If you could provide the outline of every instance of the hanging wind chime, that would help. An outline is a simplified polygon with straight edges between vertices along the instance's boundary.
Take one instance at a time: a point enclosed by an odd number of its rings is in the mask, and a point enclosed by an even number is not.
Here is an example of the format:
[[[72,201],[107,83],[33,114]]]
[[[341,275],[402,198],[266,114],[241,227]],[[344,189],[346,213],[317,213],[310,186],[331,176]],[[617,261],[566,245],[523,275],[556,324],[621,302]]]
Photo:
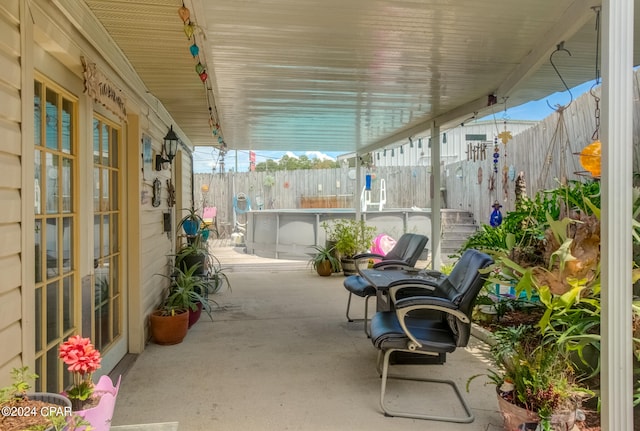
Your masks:
[[[594,85],[591,87],[590,92],[595,101],[595,129],[592,138],[592,143],[588,145],[580,152],[579,157],[580,163],[585,170],[595,179],[599,179],[601,175],[601,142],[599,138],[600,116],[600,110],[599,105],[600,99],[595,92],[595,88],[600,82],[599,56],[600,36],[600,8],[594,8],[596,15],[596,57],[595,61],[596,65],[595,69],[596,73]]]

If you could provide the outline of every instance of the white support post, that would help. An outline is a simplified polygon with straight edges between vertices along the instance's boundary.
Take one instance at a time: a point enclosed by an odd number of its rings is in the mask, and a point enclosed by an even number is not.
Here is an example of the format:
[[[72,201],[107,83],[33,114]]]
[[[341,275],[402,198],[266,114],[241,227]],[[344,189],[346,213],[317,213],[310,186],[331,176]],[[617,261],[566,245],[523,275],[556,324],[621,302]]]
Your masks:
[[[632,266],[632,158],[633,149],[632,122],[633,74],[632,69],[634,25],[633,0],[604,0],[602,12],[602,46],[603,50],[602,65],[603,76],[602,97],[603,126],[600,134],[602,142],[602,217],[601,221],[602,285],[601,347],[602,381],[602,429],[612,431],[634,430],[632,395],[633,391],[631,310],[632,294],[631,274]]]
[[[430,240],[431,244],[432,264],[432,269],[439,270],[441,266],[441,258],[440,254],[441,244],[441,208],[442,204],[440,191],[441,187],[441,169],[440,160],[441,154],[440,129],[438,125],[434,122],[431,129],[431,146],[430,150],[431,158],[431,216],[431,236]]]

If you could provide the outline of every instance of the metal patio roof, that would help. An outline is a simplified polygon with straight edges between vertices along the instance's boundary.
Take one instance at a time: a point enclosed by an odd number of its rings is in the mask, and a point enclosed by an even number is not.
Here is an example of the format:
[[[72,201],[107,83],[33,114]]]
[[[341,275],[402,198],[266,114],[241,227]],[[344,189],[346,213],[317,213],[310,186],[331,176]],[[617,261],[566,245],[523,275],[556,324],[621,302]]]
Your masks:
[[[150,90],[164,105],[193,145],[220,145],[209,124],[209,106],[229,149],[365,152],[405,139],[436,124],[445,127],[479,116],[541,98],[564,88],[548,58],[562,41],[571,55],[561,51],[552,57],[569,88],[595,78],[596,34],[595,25],[597,0],[474,0],[187,0],[191,23],[195,24],[195,39],[188,40],[178,13],[182,0],[86,0],[86,4],[101,22]],[[203,85],[194,68],[200,60],[209,76]],[[194,40],[200,51],[196,59],[188,51]],[[636,42],[634,65],[640,58],[640,43]]]

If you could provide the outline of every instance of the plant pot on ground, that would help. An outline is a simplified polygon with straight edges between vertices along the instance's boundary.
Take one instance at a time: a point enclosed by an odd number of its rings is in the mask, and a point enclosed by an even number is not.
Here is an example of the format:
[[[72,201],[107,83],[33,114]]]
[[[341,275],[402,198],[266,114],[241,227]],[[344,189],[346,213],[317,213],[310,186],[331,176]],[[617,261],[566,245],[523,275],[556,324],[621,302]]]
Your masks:
[[[336,219],[327,222],[323,222],[322,226],[327,235],[327,240],[335,242],[335,249],[340,257],[340,260],[344,275],[352,275],[357,273],[356,263],[353,258],[357,254],[368,251],[371,247],[375,236],[376,230],[374,226],[368,226],[364,220],[344,219]]]
[[[7,431],[20,431],[28,429],[38,429],[48,431],[60,429],[67,424],[67,420],[71,414],[71,401],[63,395],[52,393],[28,393],[30,386],[28,381],[36,379],[38,375],[30,373],[27,366],[18,368],[14,368],[11,372],[13,383],[9,387],[0,388],[0,405],[3,413],[0,417],[0,430]]]
[[[181,343],[187,335],[189,319],[188,309],[174,309],[170,307],[163,307],[154,311],[150,316],[150,332],[153,340],[156,344],[165,345],[172,345]]]
[[[309,264],[313,267],[320,276],[330,276],[334,272],[338,272],[340,265],[339,260],[334,256],[335,246],[325,247],[315,245],[312,247],[316,250],[316,254],[309,259]]]
[[[500,329],[494,333],[495,343],[490,350],[493,361],[497,368],[488,373],[489,378],[496,386],[496,390],[499,398],[498,403],[503,414],[505,430],[514,431],[522,424],[539,423],[543,431],[571,430],[575,421],[575,413],[582,401],[594,396],[592,392],[576,383],[576,378],[572,364],[555,345],[545,344],[542,338],[535,328],[523,325],[519,327]],[[478,376],[472,376],[468,381],[467,390],[471,381]]]
[[[211,311],[212,311],[211,300],[206,297],[208,285],[206,278],[196,274],[199,264],[197,264],[184,271],[180,268],[176,268],[172,277],[168,277],[172,280],[168,294],[163,305],[172,309],[185,309],[189,311],[191,315],[192,325],[196,322],[201,312],[204,311],[212,318]]]

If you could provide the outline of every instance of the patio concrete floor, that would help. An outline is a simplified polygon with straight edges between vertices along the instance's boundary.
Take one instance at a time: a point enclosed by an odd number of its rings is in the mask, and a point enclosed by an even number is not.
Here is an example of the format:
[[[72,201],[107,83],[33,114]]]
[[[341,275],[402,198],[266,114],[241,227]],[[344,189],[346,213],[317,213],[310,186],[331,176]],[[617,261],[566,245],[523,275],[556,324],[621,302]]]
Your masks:
[[[399,365],[392,368],[397,374],[455,380],[464,394],[475,415],[474,423],[460,424],[384,416],[379,407],[380,379],[376,369],[377,351],[364,333],[361,322],[347,323],[345,316],[347,294],[342,284],[344,276],[319,277],[302,261],[275,261],[242,254],[232,247],[221,247],[213,250],[228,270],[233,289],[213,296],[219,305],[212,322],[205,316],[191,329],[183,343],[172,346],[161,346],[150,343],[123,378],[113,420],[114,429],[147,429],[191,431],[282,430],[443,430],[497,431],[502,429],[502,419],[498,411],[494,387],[481,377],[472,381],[470,394],[465,392],[466,381],[470,376],[487,371],[486,345],[473,337],[469,347],[449,354],[444,365]],[[462,414],[454,394],[447,386],[390,380],[387,391],[388,402],[417,404],[435,414]],[[353,314],[363,311],[363,302],[358,297],[353,306]],[[150,424],[137,428],[126,425]]]

